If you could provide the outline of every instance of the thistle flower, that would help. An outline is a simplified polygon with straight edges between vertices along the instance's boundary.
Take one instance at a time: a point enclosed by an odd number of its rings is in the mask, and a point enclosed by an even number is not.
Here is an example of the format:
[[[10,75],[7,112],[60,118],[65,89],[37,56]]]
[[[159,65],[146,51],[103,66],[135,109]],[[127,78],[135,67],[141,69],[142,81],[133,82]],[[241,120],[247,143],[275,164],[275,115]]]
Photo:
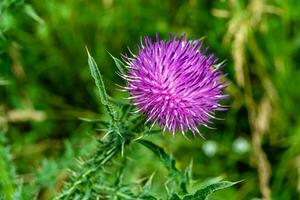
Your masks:
[[[127,75],[122,75],[127,81],[126,91],[128,89],[135,106],[139,107],[138,112],[143,112],[147,117],[146,123],[153,121],[151,128],[155,124],[159,125],[164,131],[167,129],[173,134],[178,131],[184,132],[190,130],[194,133],[199,133],[197,126],[200,125],[207,127],[217,110],[226,110],[218,102],[228,97],[221,92],[226,86],[222,78],[224,77],[220,71],[222,64],[216,65],[217,58],[212,54],[206,55],[208,50],[201,50],[202,42],[197,40],[185,40],[185,33],[177,40],[177,34],[173,37],[171,33],[169,41],[160,40],[156,33],[156,40],[154,43],[150,38],[146,37],[139,47],[139,54],[135,55],[129,50],[133,57],[123,56],[124,61],[128,66],[129,70]]]

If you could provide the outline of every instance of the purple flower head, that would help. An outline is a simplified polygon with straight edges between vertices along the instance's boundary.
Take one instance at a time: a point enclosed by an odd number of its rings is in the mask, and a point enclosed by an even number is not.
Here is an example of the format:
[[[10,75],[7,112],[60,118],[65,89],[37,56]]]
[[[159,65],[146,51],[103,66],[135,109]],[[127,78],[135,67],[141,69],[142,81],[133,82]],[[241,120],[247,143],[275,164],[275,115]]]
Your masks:
[[[211,123],[210,119],[214,117],[215,110],[226,110],[218,102],[224,99],[228,96],[223,94],[223,90],[226,86],[222,80],[224,76],[220,71],[220,65],[216,65],[217,58],[212,54],[206,56],[206,51],[201,50],[202,43],[197,40],[185,40],[185,33],[177,40],[177,34],[173,37],[171,33],[169,41],[160,40],[157,33],[155,43],[150,38],[146,37],[139,48],[139,55],[132,54],[132,58],[124,56],[124,60],[128,66],[129,70],[128,74],[123,76],[127,81],[127,86],[125,87],[130,93],[135,106],[139,108],[138,110],[144,113],[147,117],[146,123],[153,121],[152,127],[156,123],[164,129],[168,129],[173,135],[177,130],[183,133],[188,130],[199,133],[197,126],[202,125],[206,127]]]

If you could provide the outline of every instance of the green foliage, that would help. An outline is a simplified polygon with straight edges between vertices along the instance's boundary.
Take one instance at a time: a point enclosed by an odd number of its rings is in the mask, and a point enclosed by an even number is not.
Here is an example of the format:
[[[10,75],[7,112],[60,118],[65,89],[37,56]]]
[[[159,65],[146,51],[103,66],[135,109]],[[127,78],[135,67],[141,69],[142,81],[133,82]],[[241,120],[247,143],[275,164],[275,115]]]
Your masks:
[[[23,198],[21,198],[22,188],[22,183],[17,177],[15,170],[16,168],[12,160],[12,155],[11,157],[10,149],[7,144],[7,139],[5,133],[6,135],[7,130],[3,127],[0,126],[0,199],[11,200],[18,200]]]
[[[110,56],[111,56],[114,61],[116,66],[121,74],[125,74],[127,73],[127,69],[125,65],[122,61],[115,57],[107,51]]]
[[[116,154],[102,166],[94,166],[97,170],[86,175],[90,177],[102,177],[97,180],[90,179],[87,184],[95,184],[94,190],[90,191],[88,186],[78,185],[74,191],[78,193],[85,191],[87,195],[102,194],[103,199],[121,198],[118,194],[136,198],[172,198],[182,199],[186,195],[194,195],[200,189],[206,187],[202,183],[209,177],[222,177],[228,180],[245,180],[240,184],[212,194],[209,198],[216,199],[253,199],[262,197],[262,190],[270,191],[273,200],[292,199],[299,199],[298,182],[299,172],[300,134],[299,105],[300,95],[298,86],[300,82],[299,64],[300,34],[299,0],[258,1],[254,0],[217,1],[165,1],[105,0],[97,1],[51,0],[47,1],[33,0],[0,0],[0,129],[5,126],[5,136],[0,145],[0,175],[6,185],[0,188],[1,197],[13,195],[14,199],[51,199],[62,194],[69,189],[64,183],[74,183],[76,179],[86,172],[90,165],[83,164],[88,160],[100,161],[95,157],[112,137],[119,146]],[[128,70],[118,55],[128,53],[127,46],[135,53],[141,36],[155,37],[157,31],[162,39],[167,39],[170,32],[186,32],[188,37],[203,40],[204,46],[209,46],[208,52],[213,52],[222,60],[226,60],[226,66],[221,70],[227,73],[226,81],[229,85],[226,92],[230,94],[230,99],[223,103],[231,108],[225,113],[217,113],[223,121],[214,121],[215,130],[202,129],[201,131],[207,140],[197,139],[187,133],[188,141],[178,133],[174,138],[168,134],[162,135],[157,127],[150,131],[144,125],[145,119],[141,116],[133,114],[134,108],[125,99],[129,95],[117,89],[114,84],[123,85],[127,84],[116,74]],[[108,100],[118,115],[118,121],[114,125],[105,105],[99,105],[99,88],[90,83],[92,79],[86,63],[85,44],[100,64],[98,69],[101,73]],[[166,158],[169,168],[176,159],[175,167],[178,171],[171,176],[164,163],[162,158],[140,143],[139,140],[151,141],[165,152],[172,152],[172,156]],[[258,128],[264,132],[259,137],[261,149],[269,163],[269,168],[262,172],[258,168],[257,146],[252,146],[257,138],[253,137],[253,130]],[[267,184],[262,188],[258,181],[266,175],[270,175]],[[240,82],[244,73],[249,80],[243,87]],[[189,163],[193,159],[193,171]],[[123,174],[119,181],[117,174]],[[186,184],[186,193],[182,187]],[[214,184],[215,180],[208,183]]]
[[[11,162],[9,150],[5,145],[6,144],[4,132],[1,131],[0,138],[0,196],[1,198],[10,199],[14,196],[16,184],[14,183],[15,177],[14,169],[12,169],[13,165],[9,163],[11,163]]]
[[[221,181],[223,182],[216,183],[209,185],[202,189],[198,190],[195,194],[191,195],[184,196],[183,200],[203,200],[207,199],[208,196],[214,192],[218,190],[224,189],[232,186],[237,183],[235,183],[227,181]]]
[[[209,185],[204,188],[198,190],[195,194],[191,195],[187,195],[182,198],[180,198],[177,194],[173,193],[170,197],[169,200],[203,200],[207,199],[209,195],[218,190],[233,186],[233,185],[237,183],[235,183],[227,181],[221,181],[223,182],[214,183]]]
[[[172,173],[177,173],[178,171],[175,166],[175,160],[170,156],[160,147],[149,141],[145,140],[139,140],[137,141],[143,145],[148,148],[156,154],[156,156],[158,156],[168,170],[169,171]]]
[[[112,119],[112,120],[117,121],[118,119],[117,113],[116,112],[111,104],[108,100],[108,96],[106,92],[105,86],[103,80],[101,76],[101,74],[95,61],[91,56],[87,49],[88,57],[88,62],[92,76],[94,79],[99,92],[100,99],[102,104],[106,106],[106,108],[110,115]]]
[[[108,129],[107,136],[100,140],[95,154],[80,163],[77,169],[71,172],[71,180],[67,183],[65,188],[62,192],[56,199],[93,199],[97,198],[118,199],[142,199],[147,200],[158,199],[151,194],[151,186],[153,174],[148,180],[142,188],[142,185],[139,193],[134,192],[135,190],[136,184],[123,184],[122,180],[123,170],[126,166],[126,162],[121,167],[121,172],[116,178],[113,185],[110,185],[108,180],[104,178],[108,173],[105,168],[107,164],[112,162],[119,153],[122,153],[122,157],[126,156],[123,152],[127,145],[138,142],[153,152],[162,162],[168,171],[169,173],[167,182],[175,181],[175,185],[180,185],[183,193],[186,194],[187,190],[186,180],[192,177],[186,177],[191,174],[191,170],[190,166],[185,173],[180,172],[175,166],[175,160],[160,147],[149,141],[142,139],[139,133],[137,132],[135,118],[131,118],[133,121],[127,118],[120,118],[126,121],[120,121],[113,119],[106,129]],[[99,70],[95,61],[88,52],[88,62],[91,73],[99,90],[100,99],[102,104],[106,106],[110,104],[104,84]],[[196,194],[184,197],[184,199],[194,199],[201,198],[203,199],[216,190],[228,187],[230,182],[221,182],[219,185],[213,184],[203,189],[196,192]],[[130,113],[132,110],[126,108],[121,111]],[[176,184],[176,178],[179,177],[180,182]],[[116,115],[112,112],[110,116],[114,117]],[[108,113],[112,111],[107,108]],[[136,114],[139,119],[141,117],[137,114]],[[122,116],[126,115],[124,112]]]
[[[31,5],[24,2],[26,1],[23,0],[4,0],[0,1],[0,55],[5,48],[6,48],[11,36],[9,33],[10,31],[15,29],[18,23],[18,19],[17,15],[24,17],[28,17],[33,19],[34,20],[39,23],[43,23],[43,19],[39,17]]]

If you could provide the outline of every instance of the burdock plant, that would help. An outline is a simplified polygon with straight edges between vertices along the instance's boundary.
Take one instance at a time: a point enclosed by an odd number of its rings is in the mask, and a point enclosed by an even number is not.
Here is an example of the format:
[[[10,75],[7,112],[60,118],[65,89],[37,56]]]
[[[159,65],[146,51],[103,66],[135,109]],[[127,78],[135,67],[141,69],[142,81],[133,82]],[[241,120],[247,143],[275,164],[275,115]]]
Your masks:
[[[155,124],[159,126],[163,132],[167,131],[174,135],[177,131],[185,134],[191,132],[196,136],[201,135],[198,129],[199,126],[210,127],[216,111],[222,111],[226,109],[219,102],[228,96],[222,92],[225,87],[224,76],[220,70],[223,66],[222,62],[218,64],[215,55],[207,53],[207,49],[203,50],[201,41],[195,40],[187,40],[184,34],[180,37],[170,35],[169,41],[160,40],[157,33],[155,42],[147,36],[140,44],[137,56],[129,50],[130,56],[122,55],[123,61],[112,56],[119,71],[120,76],[126,80],[126,86],[122,87],[131,94],[127,103],[122,103],[108,96],[98,66],[88,51],[88,62],[91,73],[98,89],[101,102],[105,107],[110,117],[110,121],[90,120],[102,126],[106,133],[104,137],[98,141],[99,145],[96,150],[90,157],[83,161],[72,171],[69,179],[60,195],[55,199],[142,199],[147,200],[163,199],[164,197],[151,193],[151,175],[146,183],[135,183],[129,184],[122,181],[122,169],[126,168],[126,164],[121,164],[119,176],[114,177],[116,181],[111,181],[112,174],[108,172],[107,165],[112,166],[114,160],[126,158],[125,148],[129,145],[140,144],[153,152],[164,165],[168,171],[166,179],[167,199],[178,200],[203,200],[214,191],[234,185],[234,182],[222,181],[205,184],[198,188],[193,185],[191,165],[182,171],[177,168],[175,160],[160,147],[149,140],[144,139],[147,135],[152,134],[160,129],[152,129]],[[169,183],[173,184],[168,188]]]

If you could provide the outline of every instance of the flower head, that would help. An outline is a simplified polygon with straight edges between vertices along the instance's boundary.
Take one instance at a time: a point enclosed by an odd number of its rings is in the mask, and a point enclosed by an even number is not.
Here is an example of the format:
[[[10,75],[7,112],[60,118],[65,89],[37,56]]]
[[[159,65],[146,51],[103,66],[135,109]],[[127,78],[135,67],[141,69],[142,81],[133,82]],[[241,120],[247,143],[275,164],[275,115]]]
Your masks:
[[[165,129],[167,129],[172,133],[179,131],[183,133],[188,130],[199,133],[197,126],[200,125],[206,126],[211,123],[210,119],[214,117],[215,110],[226,110],[218,102],[228,96],[223,94],[223,90],[226,86],[222,80],[223,76],[220,70],[221,65],[216,65],[217,58],[212,54],[206,56],[206,51],[201,50],[202,43],[197,40],[185,40],[185,33],[177,40],[177,34],[173,37],[171,33],[169,41],[160,40],[157,34],[154,43],[150,38],[146,37],[139,48],[138,56],[131,53],[133,57],[124,56],[124,60],[129,68],[128,74],[123,76],[127,81],[127,87],[125,87],[130,93],[135,106],[147,116],[147,123],[153,120],[153,125],[157,124]]]

